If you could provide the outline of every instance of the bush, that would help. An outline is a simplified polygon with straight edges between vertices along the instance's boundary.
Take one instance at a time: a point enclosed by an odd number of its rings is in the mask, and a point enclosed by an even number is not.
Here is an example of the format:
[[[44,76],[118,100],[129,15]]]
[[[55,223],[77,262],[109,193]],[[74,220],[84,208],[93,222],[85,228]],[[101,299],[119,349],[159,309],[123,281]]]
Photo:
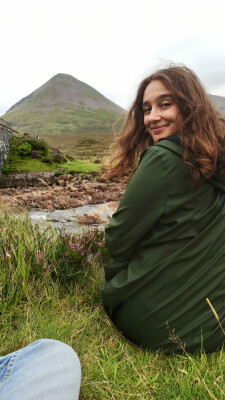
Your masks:
[[[31,138],[26,138],[26,142],[27,142],[31,145],[32,149],[46,151],[48,150],[48,146],[46,142],[42,139],[38,140],[34,138],[30,137]]]
[[[32,150],[32,146],[26,141],[25,142],[18,146],[18,152],[19,154],[24,156],[30,154]]]
[[[53,162],[53,160],[51,156],[45,156],[47,157],[43,157],[41,161],[47,164],[52,164]]]
[[[61,163],[66,162],[66,158],[58,149],[54,148],[52,148],[52,157],[53,161],[57,163]]]
[[[35,150],[32,150],[30,154],[31,157],[34,158],[38,159],[42,158],[41,153],[40,155],[39,151]]]

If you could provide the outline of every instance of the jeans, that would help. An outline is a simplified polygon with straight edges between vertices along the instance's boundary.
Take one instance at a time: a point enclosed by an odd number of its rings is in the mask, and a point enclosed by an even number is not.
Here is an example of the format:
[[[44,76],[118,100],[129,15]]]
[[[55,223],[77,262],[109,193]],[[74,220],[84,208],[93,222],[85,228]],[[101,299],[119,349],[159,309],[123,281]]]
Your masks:
[[[81,369],[78,357],[71,347],[59,341],[47,339],[41,339],[21,349],[0,358],[0,400],[77,400],[79,396],[80,383],[81,377]]]

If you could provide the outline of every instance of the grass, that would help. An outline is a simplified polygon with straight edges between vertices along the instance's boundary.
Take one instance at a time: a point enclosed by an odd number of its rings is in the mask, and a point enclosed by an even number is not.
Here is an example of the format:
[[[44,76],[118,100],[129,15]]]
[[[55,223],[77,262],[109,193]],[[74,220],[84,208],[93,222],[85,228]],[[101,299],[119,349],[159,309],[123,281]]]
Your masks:
[[[95,139],[89,139],[84,137],[81,142],[82,150],[81,152],[88,148],[87,153],[92,155],[84,158],[79,152],[75,154],[80,160],[68,158],[69,155],[75,155],[66,142],[66,141],[61,142],[62,147],[66,148],[66,152],[64,149],[64,155],[55,150],[56,142],[54,138],[47,143],[43,138],[39,140],[34,139],[31,135],[14,134],[11,141],[7,158],[1,172],[7,174],[18,172],[47,171],[56,171],[60,168],[64,169],[65,173],[87,173],[91,171],[99,172],[101,168],[101,164],[100,160],[96,160],[96,149],[91,146],[97,143],[97,151],[101,151],[101,160],[104,153],[103,147],[99,146],[99,142]],[[26,143],[31,143],[33,152],[34,150],[38,154],[40,158],[35,158],[28,154],[24,155],[19,152],[20,145]],[[69,140],[69,146],[72,144]],[[79,142],[78,146],[74,146],[79,148]],[[73,145],[74,143],[74,137],[73,139]],[[54,146],[54,148],[50,146]]]
[[[56,171],[63,168],[65,173],[87,173],[91,171],[96,171],[96,172],[100,171],[100,166],[94,163],[82,161],[73,160],[63,163],[58,164],[53,162],[51,163],[44,163],[38,159],[34,159],[28,156],[24,157],[17,156],[19,157],[14,157],[13,161],[10,163],[10,167],[9,172],[12,173],[21,172],[44,171]]]
[[[113,111],[105,109],[96,109],[86,108],[82,106],[72,107],[67,106],[62,110],[58,109],[43,111],[43,110],[32,112],[12,111],[2,116],[2,118],[12,123],[14,129],[20,132],[27,132],[31,134],[35,134],[42,135],[47,133],[54,134],[58,133],[62,134],[66,132],[73,133],[84,133],[88,131],[91,132],[109,132],[116,121],[123,117]],[[118,123],[120,127],[122,123]]]
[[[115,134],[111,132],[109,133],[94,133],[96,134],[86,132],[81,134],[69,133],[65,133],[62,135],[57,134],[53,135],[49,135],[45,134],[41,136],[50,146],[55,146],[66,156],[70,155],[71,156],[78,160],[83,161],[102,164],[109,155],[110,151],[110,147],[115,137]]]
[[[38,227],[32,225],[28,217],[24,219],[17,217],[6,210],[0,214],[0,310],[1,315],[0,328],[0,354],[3,355],[40,338],[50,338],[63,341],[75,349],[80,359],[82,367],[82,380],[80,400],[105,400],[148,399],[161,400],[224,399],[225,354],[223,350],[209,355],[201,351],[191,356],[186,353],[168,356],[159,351],[155,352],[144,351],[125,340],[112,324],[102,309],[100,295],[100,288],[103,277],[103,264],[109,259],[106,250],[102,244],[102,233],[96,233],[95,239],[88,237],[74,237],[69,245],[69,236],[62,233],[57,235],[49,229],[41,233]],[[96,243],[93,248],[89,249],[90,243]],[[87,257],[87,253],[92,253],[92,257]]]
[[[60,168],[63,168],[65,171],[65,173],[89,173],[90,171],[94,171],[98,172],[101,170],[101,166],[91,162],[87,162],[81,161],[71,160],[73,161],[69,161],[60,165]]]

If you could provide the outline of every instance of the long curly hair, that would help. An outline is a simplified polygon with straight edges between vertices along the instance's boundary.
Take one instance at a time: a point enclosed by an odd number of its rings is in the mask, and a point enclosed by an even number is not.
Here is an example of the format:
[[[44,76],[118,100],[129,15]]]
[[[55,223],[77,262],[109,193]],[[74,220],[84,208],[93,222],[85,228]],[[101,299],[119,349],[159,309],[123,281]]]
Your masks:
[[[125,121],[117,139],[117,150],[112,156],[108,173],[108,177],[120,176],[129,171],[134,171],[137,166],[137,162],[140,154],[146,147],[154,144],[151,136],[146,130],[144,123],[144,117],[142,104],[145,90],[152,80],[160,80],[167,88],[170,92],[175,102],[178,106],[182,117],[182,124],[177,134],[180,138],[180,142],[182,147],[183,161],[191,166],[193,182],[194,187],[198,186],[202,177],[208,179],[217,171],[225,182],[225,121],[222,116],[215,108],[211,102],[196,74],[191,70],[184,66],[170,66],[169,68],[161,69],[144,79],[139,86],[136,97],[126,117]],[[189,150],[192,154],[193,163],[188,160]]]

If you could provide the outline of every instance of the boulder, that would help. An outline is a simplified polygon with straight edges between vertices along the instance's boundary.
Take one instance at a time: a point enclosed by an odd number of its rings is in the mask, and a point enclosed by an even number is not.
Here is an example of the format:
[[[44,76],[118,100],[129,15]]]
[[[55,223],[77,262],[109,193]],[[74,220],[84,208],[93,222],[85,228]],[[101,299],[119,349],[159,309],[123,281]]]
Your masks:
[[[87,224],[89,225],[94,224],[98,224],[103,222],[101,216],[99,214],[95,213],[93,214],[84,214],[84,215],[79,217],[78,222],[82,224]]]

